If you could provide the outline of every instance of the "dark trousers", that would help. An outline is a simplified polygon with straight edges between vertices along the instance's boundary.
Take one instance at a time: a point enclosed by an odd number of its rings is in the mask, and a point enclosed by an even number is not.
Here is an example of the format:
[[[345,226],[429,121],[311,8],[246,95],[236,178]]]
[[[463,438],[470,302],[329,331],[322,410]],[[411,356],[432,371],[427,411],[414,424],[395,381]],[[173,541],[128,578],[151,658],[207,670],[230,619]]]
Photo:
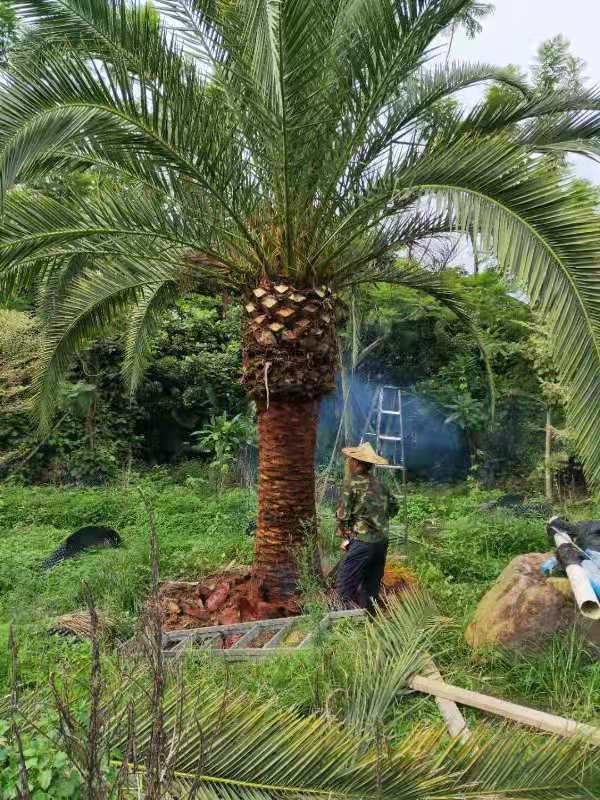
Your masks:
[[[358,606],[365,609],[370,613],[374,612],[374,604],[379,601],[380,584],[384,573],[388,544],[386,540],[373,543],[367,543],[355,539],[351,541],[345,557],[338,569],[336,577],[336,592],[346,606],[352,606],[358,601]]]

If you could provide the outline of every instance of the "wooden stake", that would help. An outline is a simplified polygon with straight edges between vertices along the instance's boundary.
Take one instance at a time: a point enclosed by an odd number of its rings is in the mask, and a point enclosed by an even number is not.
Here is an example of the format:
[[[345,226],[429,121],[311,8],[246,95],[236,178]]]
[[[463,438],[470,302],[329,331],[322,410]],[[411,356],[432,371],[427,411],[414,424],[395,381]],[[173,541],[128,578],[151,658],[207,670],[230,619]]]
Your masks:
[[[553,734],[569,738],[581,738],[596,746],[600,746],[600,728],[505,701],[500,699],[457,687],[428,677],[418,675],[412,677],[409,681],[409,686],[417,691],[482,710],[531,727],[546,731]]]
[[[466,721],[456,703],[450,700],[439,697],[435,697],[439,710],[446,724],[449,735],[453,738],[460,738],[462,742],[466,742],[470,737],[471,734]],[[425,676],[443,683],[443,679],[441,674],[431,658],[427,664]]]

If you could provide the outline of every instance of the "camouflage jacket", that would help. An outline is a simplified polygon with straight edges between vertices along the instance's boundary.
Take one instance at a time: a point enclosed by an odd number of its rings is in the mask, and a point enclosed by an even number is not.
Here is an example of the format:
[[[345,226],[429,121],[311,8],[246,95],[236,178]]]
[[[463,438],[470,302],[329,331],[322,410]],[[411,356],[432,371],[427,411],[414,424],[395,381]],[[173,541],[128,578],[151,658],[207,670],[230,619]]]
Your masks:
[[[350,485],[345,485],[337,510],[338,524],[346,536],[370,543],[388,539],[388,521],[398,512],[398,504],[396,500],[386,487],[372,475],[366,476],[354,476],[351,480]]]

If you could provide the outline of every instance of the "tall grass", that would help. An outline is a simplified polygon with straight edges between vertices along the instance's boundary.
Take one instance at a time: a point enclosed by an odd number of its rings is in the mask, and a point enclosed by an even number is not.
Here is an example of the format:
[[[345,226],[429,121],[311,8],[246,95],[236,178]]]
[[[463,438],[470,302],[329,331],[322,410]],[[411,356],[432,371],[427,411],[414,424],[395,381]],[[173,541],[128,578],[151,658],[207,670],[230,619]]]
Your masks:
[[[9,621],[16,624],[25,686],[45,685],[53,665],[84,669],[89,659],[89,646],[47,635],[51,617],[83,607],[82,579],[92,588],[98,608],[116,620],[119,638],[129,637],[150,584],[147,517],[136,488],[74,489],[5,487],[0,502],[0,652],[5,652]],[[543,520],[518,519],[507,514],[481,514],[480,504],[490,496],[479,492],[459,493],[411,494],[409,505],[411,538],[421,542],[410,550],[409,561],[444,613],[455,620],[438,644],[438,663],[447,679],[469,688],[490,692],[527,704],[588,720],[599,716],[600,668],[574,640],[557,639],[542,653],[518,656],[496,651],[475,657],[463,640],[463,629],[479,598],[511,558],[523,552],[546,549]],[[202,484],[176,485],[165,473],[160,480],[146,484],[145,491],[151,496],[160,540],[160,569],[162,579],[197,579],[232,562],[250,563],[254,538],[245,534],[248,521],[255,517],[256,499],[252,490],[229,489],[215,497]],[[251,694],[310,711],[332,708],[344,690],[346,670],[353,655],[350,636],[342,629],[320,646],[290,662],[279,658],[267,663],[231,667],[228,680]],[[86,523],[115,526],[125,542],[121,549],[93,551],[41,573],[37,566],[67,535]],[[325,546],[333,561],[337,554],[332,507],[325,505],[322,514]],[[415,718],[428,719],[437,714],[434,704],[417,699],[406,702],[411,725]],[[6,660],[0,657],[0,693],[6,689]],[[215,683],[225,679],[219,665],[209,666]],[[188,669],[207,670],[209,665],[200,662]],[[315,615],[321,613],[316,592]]]

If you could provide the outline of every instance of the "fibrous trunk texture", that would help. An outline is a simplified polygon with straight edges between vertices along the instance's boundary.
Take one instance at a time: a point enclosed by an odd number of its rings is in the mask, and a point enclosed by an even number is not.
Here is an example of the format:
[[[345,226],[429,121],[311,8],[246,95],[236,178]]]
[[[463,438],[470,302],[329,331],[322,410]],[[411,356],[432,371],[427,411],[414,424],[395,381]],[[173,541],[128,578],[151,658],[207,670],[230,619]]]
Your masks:
[[[242,383],[246,386],[248,392],[258,403],[266,406],[278,399],[285,401],[315,399],[334,389],[337,358],[334,299],[330,290],[325,287],[296,290],[284,279],[273,281],[264,278],[248,297],[245,307],[246,317],[243,334],[243,346],[244,350]]]
[[[253,567],[253,578],[261,598],[268,602],[280,601],[285,602],[293,598],[296,592],[300,560],[308,554],[316,528],[314,465],[318,411],[318,403],[315,399],[302,402],[274,401],[259,414],[259,507]]]
[[[253,569],[254,584],[258,593],[268,602],[292,600],[296,589],[300,557],[311,533],[315,531],[315,504],[314,463],[319,398],[334,388],[337,359],[334,298],[330,290],[325,287],[295,289],[284,279],[275,280],[263,279],[247,298],[243,336],[244,358],[243,382],[249,394],[257,403],[259,435],[259,509]]]

